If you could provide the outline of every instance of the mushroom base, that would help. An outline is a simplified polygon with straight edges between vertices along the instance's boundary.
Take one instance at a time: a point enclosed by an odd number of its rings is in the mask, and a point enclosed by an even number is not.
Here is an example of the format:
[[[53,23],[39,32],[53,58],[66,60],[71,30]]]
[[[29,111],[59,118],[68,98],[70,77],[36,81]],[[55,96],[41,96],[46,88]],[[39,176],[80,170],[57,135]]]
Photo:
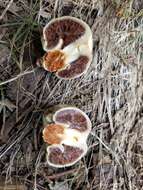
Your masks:
[[[65,66],[65,56],[63,52],[58,50],[52,50],[54,51],[50,51],[46,53],[43,57],[43,67],[47,70],[51,72],[56,72],[64,68]]]

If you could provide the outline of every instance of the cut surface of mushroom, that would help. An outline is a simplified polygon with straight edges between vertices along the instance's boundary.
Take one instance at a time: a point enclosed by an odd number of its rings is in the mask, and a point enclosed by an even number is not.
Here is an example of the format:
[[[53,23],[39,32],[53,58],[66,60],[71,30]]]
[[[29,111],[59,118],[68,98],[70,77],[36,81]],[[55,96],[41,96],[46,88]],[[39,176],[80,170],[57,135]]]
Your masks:
[[[57,72],[57,75],[62,78],[72,78],[78,76],[82,75],[80,74],[86,71],[88,61],[88,57],[84,56],[80,56],[79,58],[71,63],[70,67],[68,67],[62,70]]]
[[[74,147],[66,145],[63,145],[63,151],[57,146],[56,145],[52,146],[49,146],[47,149],[47,161],[49,165],[60,168],[70,166],[74,164],[78,161],[86,154],[87,150],[87,146],[85,143],[84,147]]]
[[[84,145],[85,140],[85,136],[79,132],[79,131],[75,129],[71,129],[68,125],[55,124],[51,124],[47,126],[46,126],[43,131],[43,139],[46,143],[51,144],[67,144],[65,145],[80,147],[83,143]]]
[[[63,124],[68,124],[71,129],[76,129],[78,131],[82,132],[86,132],[91,130],[91,123],[89,118],[84,112],[77,108],[73,107],[69,107],[65,108],[62,108],[57,111],[56,112],[53,117],[53,119],[56,123]]]
[[[75,107],[62,107],[64,108],[60,108],[53,113],[53,123],[47,124],[46,124],[44,129],[43,132],[43,138],[46,143],[50,145],[47,149],[47,160],[50,165],[57,167],[62,167],[72,165],[79,160],[86,154],[87,150],[87,145],[86,141],[91,129],[91,124],[90,120],[86,114],[82,111],[79,109]]]
[[[58,48],[62,49],[74,42],[78,39],[85,34],[85,29],[86,31],[85,24],[85,23],[79,19],[75,18],[76,17],[65,16],[63,17],[57,18],[52,20],[45,26],[43,31],[44,43],[44,50],[46,51],[51,49]]]
[[[50,51],[44,55],[43,60],[43,65],[45,69],[51,72],[55,72],[65,67],[65,56],[63,52],[58,50],[53,50],[55,51]]]
[[[56,72],[56,76],[60,78],[67,79],[71,79],[76,78],[80,76],[86,72],[92,60],[92,50],[93,46],[92,33],[90,27],[83,21],[74,17],[66,16],[51,20],[44,28],[43,31],[43,47],[46,52],[44,56],[43,57],[43,63],[42,65],[44,69],[49,71],[52,72]]]

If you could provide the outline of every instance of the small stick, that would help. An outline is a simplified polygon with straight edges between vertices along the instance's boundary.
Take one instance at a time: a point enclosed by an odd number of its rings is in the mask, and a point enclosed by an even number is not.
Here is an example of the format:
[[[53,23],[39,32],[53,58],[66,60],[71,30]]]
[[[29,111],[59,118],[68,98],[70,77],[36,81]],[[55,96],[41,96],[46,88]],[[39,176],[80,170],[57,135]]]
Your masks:
[[[19,78],[25,75],[30,74],[34,72],[34,70],[30,70],[32,71],[26,71],[22,73],[17,75],[17,76],[3,82],[0,82],[0,86],[4,85],[18,79]]]
[[[13,0],[10,0],[10,1],[4,10],[0,17],[0,20],[2,20],[8,10],[13,2]]]

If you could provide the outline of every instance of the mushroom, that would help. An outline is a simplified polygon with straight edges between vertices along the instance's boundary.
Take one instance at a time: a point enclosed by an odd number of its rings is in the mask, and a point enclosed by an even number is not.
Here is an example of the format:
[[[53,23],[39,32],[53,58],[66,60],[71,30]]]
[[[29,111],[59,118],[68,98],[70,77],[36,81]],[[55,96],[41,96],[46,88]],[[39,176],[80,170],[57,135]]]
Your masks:
[[[46,52],[44,56],[42,57],[40,65],[46,70],[51,72],[55,72],[56,76],[63,79],[71,79],[76,78],[80,76],[86,72],[92,60],[92,52],[93,46],[92,33],[90,27],[83,21],[74,17],[66,16],[65,16],[58,18],[51,21],[44,27],[43,32],[43,48]]]
[[[64,106],[66,107],[56,107],[58,108],[52,112],[54,113],[46,113],[44,117],[45,126],[43,130],[43,139],[47,144],[47,161],[49,165],[60,168],[70,166],[74,164],[82,158],[86,153],[88,149],[87,143],[86,142],[89,134],[91,130],[91,122],[89,118],[84,112],[79,109],[75,107],[68,107]]]

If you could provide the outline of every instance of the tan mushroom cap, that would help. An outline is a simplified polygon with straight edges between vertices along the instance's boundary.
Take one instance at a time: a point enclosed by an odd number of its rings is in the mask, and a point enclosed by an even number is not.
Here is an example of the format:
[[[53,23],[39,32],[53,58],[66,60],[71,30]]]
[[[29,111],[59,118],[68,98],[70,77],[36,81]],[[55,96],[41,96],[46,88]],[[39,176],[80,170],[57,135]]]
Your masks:
[[[43,66],[45,70],[47,70],[51,72],[56,72],[56,76],[63,79],[71,79],[76,78],[87,72],[87,70],[92,60],[92,52],[93,46],[92,33],[90,27],[83,21],[74,17],[66,16],[51,20],[44,28],[43,31],[43,49],[47,52],[44,56],[43,58],[43,62],[42,66]]]
[[[70,166],[74,164],[82,158],[86,153],[88,148],[87,147],[86,141],[91,129],[91,124],[90,120],[86,114],[82,111],[79,109],[75,107],[66,107],[64,108],[60,108],[54,113],[53,117],[53,121],[54,123],[47,125],[46,126],[43,131],[43,138],[46,143],[50,144],[47,149],[47,162],[52,166],[57,167],[61,167]]]

